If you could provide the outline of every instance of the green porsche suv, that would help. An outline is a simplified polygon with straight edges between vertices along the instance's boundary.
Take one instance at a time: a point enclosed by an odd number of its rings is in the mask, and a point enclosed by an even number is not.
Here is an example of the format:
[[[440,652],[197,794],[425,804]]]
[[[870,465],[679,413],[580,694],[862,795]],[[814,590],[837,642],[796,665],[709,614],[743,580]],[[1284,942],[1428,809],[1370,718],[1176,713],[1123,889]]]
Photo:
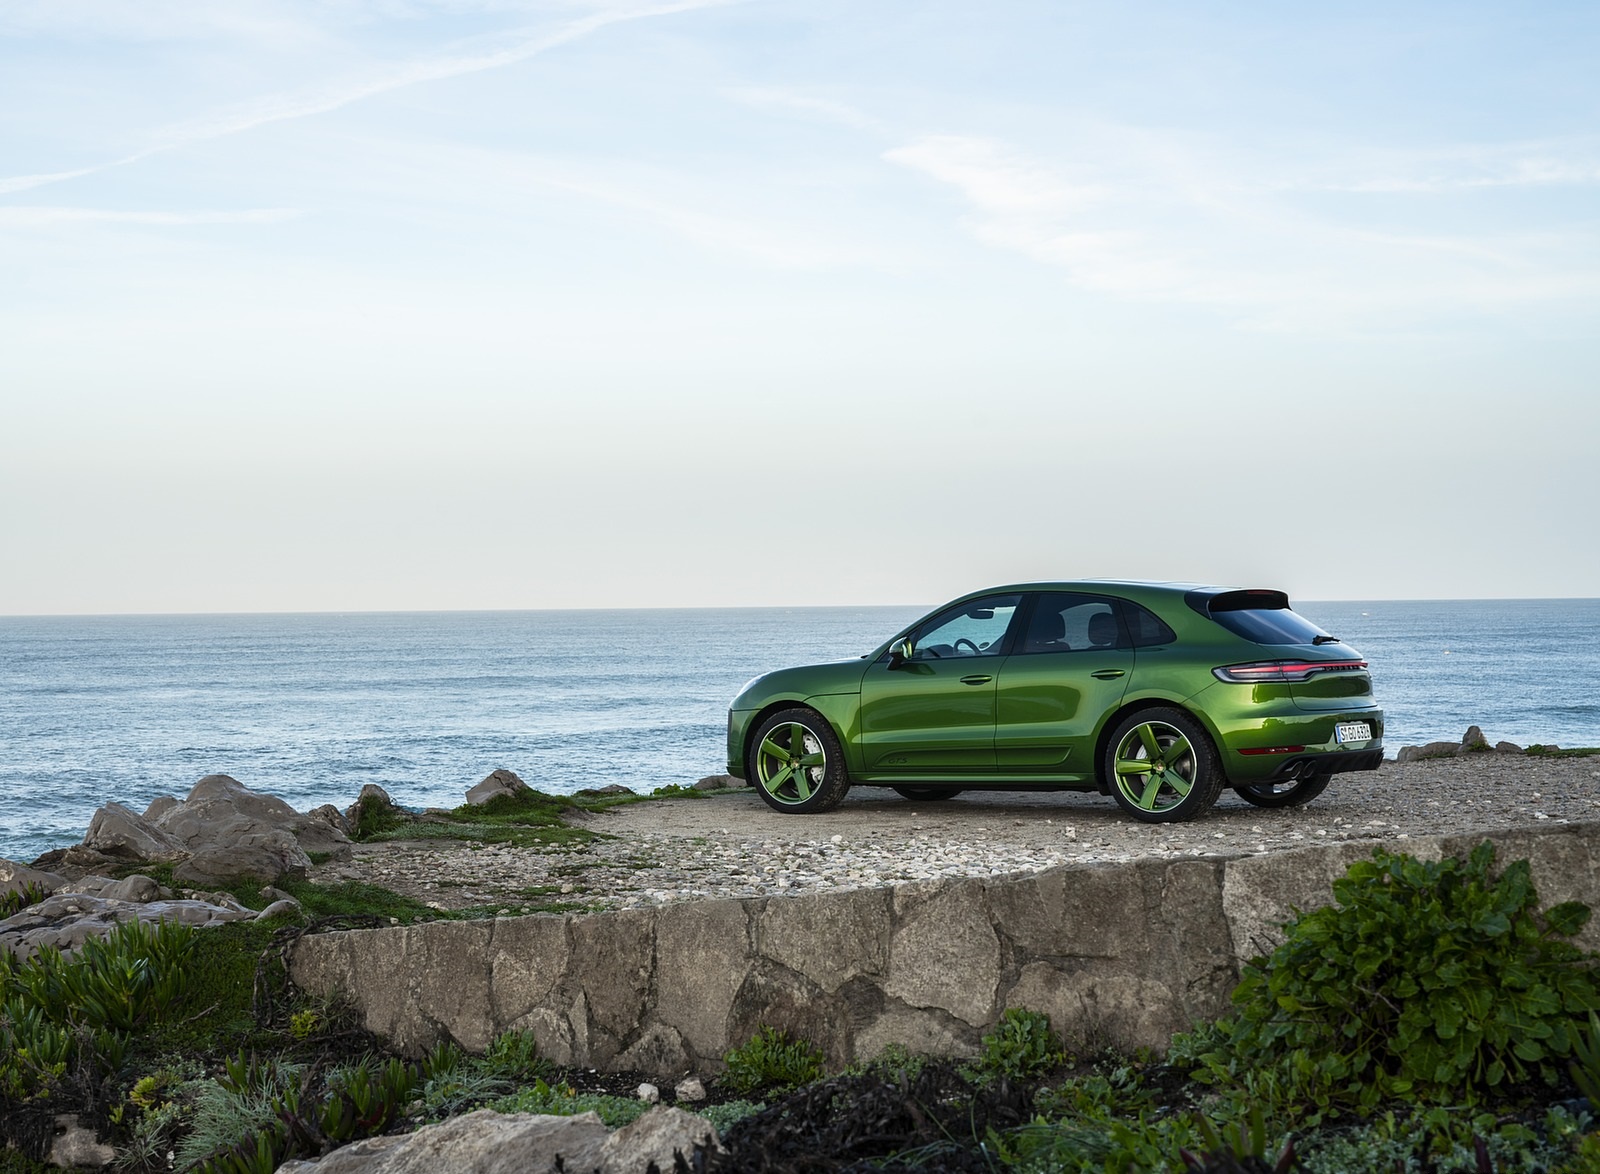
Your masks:
[[[978,592],[941,607],[860,659],[769,672],[749,683],[732,702],[728,726],[728,768],[781,812],[808,813],[834,809],[852,785],[889,786],[910,800],[942,800],[968,789],[1100,791],[1137,819],[1149,822],[1187,821],[1209,810],[1225,786],[1262,808],[1302,805],[1321,793],[1334,773],[1378,768],[1382,759],[1382,710],[1375,704],[1366,660],[1293,610],[1283,591],[1141,582],[1085,581],[1013,585]]]

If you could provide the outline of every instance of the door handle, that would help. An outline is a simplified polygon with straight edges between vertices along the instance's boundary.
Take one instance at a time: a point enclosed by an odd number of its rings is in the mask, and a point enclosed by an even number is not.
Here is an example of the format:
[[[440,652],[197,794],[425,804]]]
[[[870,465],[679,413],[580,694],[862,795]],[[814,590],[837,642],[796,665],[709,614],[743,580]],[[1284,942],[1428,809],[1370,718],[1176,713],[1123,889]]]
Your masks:
[[[1091,676],[1097,679],[1104,680],[1110,680],[1119,678],[1125,675],[1125,670],[1117,669],[1103,669],[1091,672]]]
[[[976,685],[988,683],[993,679],[991,675],[970,675],[960,678],[961,683],[969,685]]]

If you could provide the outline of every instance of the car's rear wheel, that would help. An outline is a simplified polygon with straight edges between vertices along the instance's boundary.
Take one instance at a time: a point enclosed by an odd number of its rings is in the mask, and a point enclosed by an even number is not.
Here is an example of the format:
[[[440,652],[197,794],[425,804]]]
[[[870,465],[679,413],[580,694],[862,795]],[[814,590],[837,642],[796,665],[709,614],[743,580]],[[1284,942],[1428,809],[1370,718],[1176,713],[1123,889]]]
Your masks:
[[[896,785],[890,788],[906,799],[919,802],[929,802],[951,799],[962,793],[962,789],[957,787],[945,787],[926,785]]]
[[[1331,774],[1313,774],[1292,780],[1272,781],[1239,786],[1233,789],[1249,803],[1265,808],[1287,808],[1306,804],[1322,793],[1331,780]]]
[[[818,713],[803,707],[776,711],[759,726],[751,743],[747,772],[765,803],[783,813],[816,813],[831,810],[841,802],[849,788],[842,749],[830,726]]]
[[[1145,822],[1176,822],[1192,819],[1206,812],[1214,803],[1222,790],[1223,776],[1212,744],[1204,728],[1190,715],[1173,707],[1136,711],[1119,722],[1108,742],[1103,767],[1114,800],[1131,816]]]

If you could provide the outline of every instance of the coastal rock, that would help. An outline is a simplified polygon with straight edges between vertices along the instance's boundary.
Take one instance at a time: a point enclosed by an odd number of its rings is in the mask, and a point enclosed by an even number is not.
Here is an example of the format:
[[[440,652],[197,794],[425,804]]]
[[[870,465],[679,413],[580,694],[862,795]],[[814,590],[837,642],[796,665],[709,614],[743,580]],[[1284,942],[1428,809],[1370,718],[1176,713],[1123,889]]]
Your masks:
[[[510,770],[501,768],[494,771],[466,792],[466,803],[474,805],[482,805],[502,795],[522,795],[532,790],[519,776]]]
[[[702,777],[694,785],[694,789],[701,790],[707,790],[730,789],[745,786],[744,781],[734,776],[723,774]]]
[[[306,819],[324,822],[348,840],[353,830],[344,814],[332,803],[319,806],[306,813]],[[307,848],[309,851],[318,849]]]
[[[92,818],[82,843],[83,847],[113,860],[145,862],[179,860],[188,854],[188,849],[180,839],[119,803],[112,802],[98,809]]]
[[[363,785],[356,800],[343,814],[344,825],[349,833],[353,834],[360,824],[363,811],[372,810],[381,815],[399,814],[399,809],[385,790],[377,784],[368,783]]]
[[[695,1169],[694,1157],[697,1149],[714,1150],[720,1146],[716,1131],[704,1117],[670,1106],[657,1105],[607,1138],[601,1148],[600,1174],[636,1174],[653,1169],[671,1171],[677,1168],[676,1160],[680,1155],[684,1160],[684,1168]]]
[[[1472,724],[1466,731],[1461,741],[1460,748],[1462,753],[1488,751],[1491,747],[1480,727]]]
[[[404,1135],[369,1138],[338,1149],[318,1161],[291,1160],[278,1168],[278,1174],[437,1174],[441,1171],[459,1174],[591,1174],[604,1168],[605,1174],[622,1174],[622,1167],[602,1166],[602,1154],[609,1132],[594,1111],[572,1116],[502,1114],[485,1108]],[[643,1174],[644,1166],[633,1166],[626,1174]]]
[[[636,791],[622,784],[609,784],[600,788],[586,788],[578,790],[575,794],[581,797],[592,798],[622,795],[637,795]]]
[[[210,927],[258,916],[254,912],[234,910],[194,900],[161,900],[139,903],[77,893],[61,893],[46,899],[0,922],[0,947],[19,957],[28,957],[50,946],[69,956],[92,937],[104,937],[119,923],[133,921],[152,923],[171,921],[198,927]]]
[[[49,893],[57,891],[68,883],[66,878],[60,874],[38,870],[9,860],[0,859],[0,896],[20,892],[31,886]]]
[[[158,797],[149,804],[144,814],[144,818],[148,821],[154,821],[180,803],[174,796],[167,795]]]
[[[270,882],[284,876],[303,877],[311,865],[308,852],[323,853],[337,859],[348,859],[351,851],[348,836],[325,813],[303,816],[278,797],[250,790],[228,775],[211,775],[200,779],[183,802],[166,798],[153,801],[143,817],[114,801],[96,811],[83,842],[71,849],[45,854],[35,865],[47,862],[70,878],[113,869],[127,863],[174,862],[174,878],[193,886],[214,886],[241,877]]]
[[[1494,749],[1496,752],[1504,754],[1524,754],[1523,748],[1517,744],[1509,741],[1502,740],[1495,744]]]
[[[185,800],[157,817],[156,826],[182,843],[191,852],[257,847],[280,853],[275,839],[287,834],[294,842],[293,848],[280,851],[298,870],[310,867],[305,852],[349,854],[349,837],[322,818],[302,815],[280,798],[265,793],[253,791],[228,775],[209,775],[198,781]],[[232,875],[262,875],[253,870]]]
[[[246,878],[272,882],[284,877],[303,879],[311,866],[310,859],[292,834],[280,830],[271,830],[245,836],[224,845],[203,847],[173,869],[174,880],[193,886],[218,885],[235,878]]]
[[[1397,762],[1404,763],[1425,759],[1452,757],[1461,753],[1462,745],[1452,742],[1436,741],[1420,746],[1407,746],[1400,749],[1397,756]]]

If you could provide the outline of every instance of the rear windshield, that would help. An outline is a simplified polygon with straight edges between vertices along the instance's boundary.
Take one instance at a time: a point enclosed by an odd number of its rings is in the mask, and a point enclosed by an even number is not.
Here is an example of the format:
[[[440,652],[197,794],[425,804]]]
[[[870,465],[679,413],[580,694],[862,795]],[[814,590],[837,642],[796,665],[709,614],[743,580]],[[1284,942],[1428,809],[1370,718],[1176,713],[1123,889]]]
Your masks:
[[[1318,636],[1328,637],[1326,631],[1288,608],[1243,608],[1215,611],[1209,617],[1234,634],[1256,643],[1267,645],[1312,645]]]

